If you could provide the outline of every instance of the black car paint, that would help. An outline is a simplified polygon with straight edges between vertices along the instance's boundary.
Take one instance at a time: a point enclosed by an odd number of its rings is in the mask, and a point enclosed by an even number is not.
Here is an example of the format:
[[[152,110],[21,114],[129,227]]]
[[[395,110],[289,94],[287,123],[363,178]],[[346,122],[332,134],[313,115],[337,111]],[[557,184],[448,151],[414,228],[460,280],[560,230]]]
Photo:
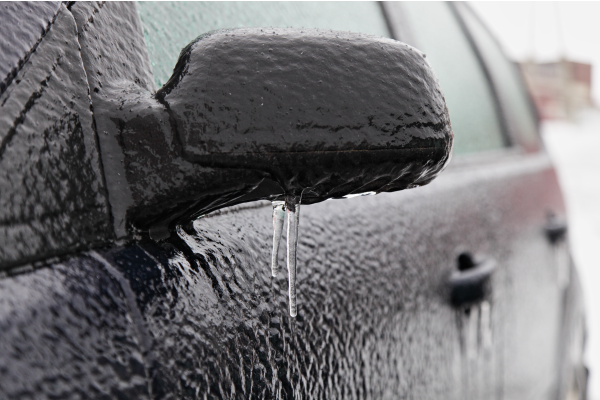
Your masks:
[[[58,9],[51,28],[46,31],[37,31],[44,36],[28,53],[14,51],[7,54],[7,63],[23,65],[12,79],[10,74],[3,82],[10,83],[0,97],[0,244],[0,267],[5,268],[106,243],[111,234],[108,205],[106,199],[94,129],[92,106],[89,98],[86,75],[80,54],[75,21],[71,13],[62,5]],[[48,7],[41,3],[24,7],[13,15],[18,20],[37,19],[35,10],[45,13]]]
[[[0,37],[12,39],[0,42],[0,52],[4,61],[0,64],[0,95],[3,93],[29,58],[52,24],[60,6],[60,2],[46,2],[38,4],[33,4],[29,2],[5,2],[2,6],[1,10],[4,21],[21,21],[17,24],[3,23],[0,27]]]
[[[315,204],[303,209],[299,258],[299,318],[288,318],[284,280],[269,277],[271,227],[269,207],[256,203],[211,214],[183,227],[166,241],[111,246],[44,262],[44,258],[55,254],[56,240],[26,239],[41,243],[38,253],[27,249],[1,260],[6,276],[0,281],[2,310],[0,342],[0,392],[5,398],[76,397],[113,398],[399,398],[561,398],[567,388],[560,388],[576,365],[565,362],[569,338],[582,332],[569,328],[582,319],[581,299],[575,272],[569,264],[570,279],[562,292],[555,287],[556,274],[567,248],[549,244],[544,231],[548,210],[564,218],[564,207],[553,168],[543,151],[529,155],[511,151],[482,159],[458,160],[433,184],[417,190]],[[107,61],[102,70],[89,67],[103,62],[102,53],[116,42],[100,43],[95,29],[105,23],[122,38],[122,46],[140,49],[126,38],[126,21],[132,4],[72,4],[96,116],[102,103],[104,76],[131,76],[150,91],[151,80],[141,72],[128,70],[145,64]],[[481,306],[456,310],[448,303],[447,278],[456,269],[456,257],[465,250],[499,263],[491,282],[491,348],[473,338],[469,327],[483,315]],[[67,11],[62,5],[58,16],[69,22]],[[43,141],[32,128],[29,140]],[[5,246],[10,252],[20,243],[16,241]],[[22,265],[30,259],[43,260],[38,264]],[[100,135],[103,120],[94,121]],[[25,174],[26,169],[12,168],[11,172]],[[120,52],[124,60],[134,56]]]

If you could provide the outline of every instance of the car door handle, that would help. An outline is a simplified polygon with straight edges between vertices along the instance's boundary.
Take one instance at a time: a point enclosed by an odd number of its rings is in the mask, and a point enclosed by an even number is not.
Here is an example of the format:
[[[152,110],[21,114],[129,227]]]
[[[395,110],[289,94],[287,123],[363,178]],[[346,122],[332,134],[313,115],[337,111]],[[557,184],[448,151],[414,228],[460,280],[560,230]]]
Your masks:
[[[554,218],[549,218],[544,227],[545,232],[547,237],[551,244],[554,244],[565,238],[567,231],[567,224],[565,221]]]
[[[475,303],[482,301],[486,296],[489,291],[489,281],[491,276],[496,268],[496,263],[492,258],[472,264],[468,269],[454,271],[450,276],[448,280],[448,284],[450,291],[450,300],[453,306],[458,307]],[[462,254],[460,257],[464,257]]]

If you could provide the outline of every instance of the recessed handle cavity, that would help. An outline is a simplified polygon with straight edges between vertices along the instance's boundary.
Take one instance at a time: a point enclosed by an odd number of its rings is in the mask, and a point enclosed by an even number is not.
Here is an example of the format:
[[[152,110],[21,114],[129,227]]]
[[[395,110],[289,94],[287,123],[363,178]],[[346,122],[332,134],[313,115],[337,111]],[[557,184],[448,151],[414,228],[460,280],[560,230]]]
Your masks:
[[[458,260],[459,268],[450,275],[448,282],[451,304],[456,307],[468,305],[482,301],[489,292],[489,284],[490,278],[496,268],[496,263],[492,258],[477,262],[468,254],[464,253],[459,256]]]
[[[554,217],[550,217],[544,227],[545,232],[548,239],[551,244],[555,244],[565,238],[568,230],[566,221]]]

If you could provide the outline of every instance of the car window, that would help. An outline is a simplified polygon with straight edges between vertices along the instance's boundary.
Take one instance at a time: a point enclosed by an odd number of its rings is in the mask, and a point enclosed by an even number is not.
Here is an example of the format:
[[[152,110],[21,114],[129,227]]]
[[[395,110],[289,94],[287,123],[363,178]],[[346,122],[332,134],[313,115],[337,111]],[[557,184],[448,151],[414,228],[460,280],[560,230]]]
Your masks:
[[[497,92],[507,119],[511,135],[518,144],[529,150],[534,150],[538,148],[539,138],[537,131],[537,123],[533,107],[526,90],[520,72],[515,64],[506,58],[499,44],[469,7],[463,4],[458,4],[457,6],[488,68],[493,80],[497,83]]]
[[[171,75],[181,49],[202,33],[217,29],[243,27],[279,27],[316,28],[372,34],[379,36],[390,37],[383,11],[377,2],[193,2],[139,2],[138,9],[157,87],[161,87]]]
[[[454,147],[454,155],[492,150],[504,147],[506,142],[503,135],[499,112],[490,84],[469,40],[448,3],[434,2],[401,2],[401,9],[410,27],[411,39],[400,38],[424,52],[438,78],[446,99],[455,136]]]

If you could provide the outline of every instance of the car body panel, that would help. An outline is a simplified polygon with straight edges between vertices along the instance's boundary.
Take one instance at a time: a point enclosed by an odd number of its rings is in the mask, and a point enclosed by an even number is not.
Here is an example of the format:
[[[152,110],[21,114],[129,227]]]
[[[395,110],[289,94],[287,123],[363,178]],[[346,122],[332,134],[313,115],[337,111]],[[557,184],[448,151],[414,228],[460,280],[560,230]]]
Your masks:
[[[0,65],[0,95],[5,91],[23,65],[36,48],[51,26],[60,8],[60,2],[8,2],[2,5],[2,14],[5,21],[19,21],[19,24],[5,23],[0,27],[0,37],[4,39],[0,44],[0,49],[3,61]]]
[[[0,267],[8,267],[106,243],[110,233],[108,205],[105,198],[86,75],[80,54],[75,21],[66,7],[61,6],[52,26],[23,65],[0,98],[0,221]]]
[[[527,243],[525,256],[537,258],[550,247],[541,228],[546,214],[537,207],[562,208],[559,192],[547,189],[557,184],[547,157],[540,156],[537,160],[515,158],[509,167],[501,161],[480,170],[479,189],[473,190],[473,176],[468,168],[455,168],[424,189],[343,200],[333,200],[303,208],[300,226],[299,261],[299,316],[295,319],[288,317],[285,276],[271,279],[269,266],[271,237],[270,207],[260,203],[197,219],[189,233],[180,228],[178,236],[160,245],[149,243],[97,251],[83,257],[94,259],[94,270],[85,270],[82,275],[110,274],[130,303],[125,311],[136,326],[136,343],[145,344],[144,365],[153,396],[238,398],[300,397],[321,398],[494,398],[503,392],[500,383],[515,371],[514,344],[503,335],[514,333],[516,341],[528,336],[518,332],[521,321],[511,318],[513,304],[507,304],[505,298],[524,296],[514,282],[507,285],[520,254],[510,256],[519,243]],[[468,249],[498,260],[486,328],[481,305],[473,308],[469,316],[451,306],[445,288],[448,276],[455,268],[456,252]],[[539,301],[519,304],[533,309],[539,329],[559,323],[552,313],[558,310],[550,294]],[[543,263],[533,263],[529,273],[539,280],[552,281],[556,272]],[[544,363],[534,365],[539,374],[554,370],[554,354],[546,354]],[[523,198],[524,193],[539,193],[514,210],[514,197]],[[540,352],[556,348],[555,336],[550,334]],[[68,377],[68,364],[62,368],[53,363],[40,372],[61,370]],[[44,277],[61,265],[27,274]],[[122,371],[124,381],[133,379],[132,372]],[[492,340],[486,343],[477,337],[489,334]],[[498,229],[497,219],[511,221]],[[15,339],[3,335],[6,346]],[[66,265],[82,264],[79,257]],[[111,320],[110,314],[96,318]],[[16,358],[11,365],[25,362]],[[545,377],[551,386],[556,380]],[[523,372],[532,367],[525,362]],[[19,276],[4,281],[23,279]]]

